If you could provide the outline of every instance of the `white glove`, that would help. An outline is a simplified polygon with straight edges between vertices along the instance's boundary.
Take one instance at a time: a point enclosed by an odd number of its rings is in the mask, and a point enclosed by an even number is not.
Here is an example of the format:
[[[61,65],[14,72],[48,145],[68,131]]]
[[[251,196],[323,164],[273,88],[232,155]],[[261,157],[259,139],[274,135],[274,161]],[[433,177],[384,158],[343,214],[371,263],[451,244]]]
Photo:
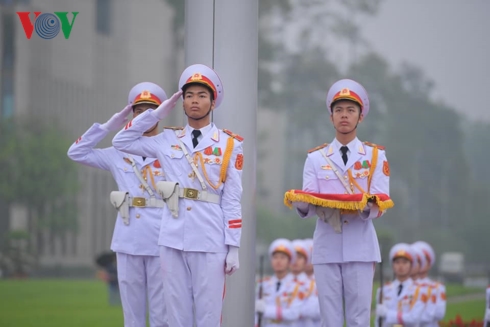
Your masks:
[[[488,308],[487,307],[485,314],[485,318],[484,320],[488,321],[486,322],[490,321],[490,309]]]
[[[115,131],[119,130],[122,126],[126,124],[128,115],[132,109],[132,104],[129,104],[123,109],[119,112],[115,114],[105,123],[101,125],[101,129],[102,128],[108,131]]]
[[[373,207],[373,203],[372,202],[368,202],[364,208],[363,211],[368,211]]]
[[[226,261],[225,269],[225,273],[229,275],[232,275],[235,271],[239,269],[239,248],[234,246],[229,246],[229,249],[226,258],[225,263]]]
[[[179,98],[182,94],[182,91],[177,91],[179,92],[174,93],[171,97],[163,102],[159,107],[154,110],[154,115],[160,120],[165,119],[175,106]]]
[[[387,314],[387,310],[388,311],[385,305],[383,304],[378,304],[376,308],[376,314],[378,317],[385,318]]]
[[[305,213],[307,213],[309,208],[309,203],[303,202],[298,202],[294,201],[296,202],[292,202],[292,206],[297,209]]]
[[[266,308],[266,304],[264,299],[257,299],[255,303],[255,312],[264,314]]]
[[[326,223],[330,224],[331,226],[335,231],[335,232],[339,234],[342,233],[342,224],[340,214],[340,210],[338,209],[328,208],[326,207],[316,206],[316,213],[320,219]]]

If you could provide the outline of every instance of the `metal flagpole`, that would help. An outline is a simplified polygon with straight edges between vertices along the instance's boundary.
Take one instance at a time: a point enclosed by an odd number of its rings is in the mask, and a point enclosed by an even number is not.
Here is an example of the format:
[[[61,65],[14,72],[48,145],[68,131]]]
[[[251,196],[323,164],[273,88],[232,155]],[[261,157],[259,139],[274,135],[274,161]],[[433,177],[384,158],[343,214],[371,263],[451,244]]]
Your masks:
[[[185,0],[185,60],[186,66],[199,63],[213,67],[218,73],[223,82],[225,95],[223,103],[214,113],[213,120],[219,128],[226,128],[244,137],[244,158],[242,208],[243,223],[240,253],[240,268],[232,277],[227,277],[225,302],[223,308],[223,327],[248,327],[254,325],[254,304],[256,259],[255,248],[256,224],[255,192],[256,186],[256,124],[257,102],[258,44],[258,0]]]

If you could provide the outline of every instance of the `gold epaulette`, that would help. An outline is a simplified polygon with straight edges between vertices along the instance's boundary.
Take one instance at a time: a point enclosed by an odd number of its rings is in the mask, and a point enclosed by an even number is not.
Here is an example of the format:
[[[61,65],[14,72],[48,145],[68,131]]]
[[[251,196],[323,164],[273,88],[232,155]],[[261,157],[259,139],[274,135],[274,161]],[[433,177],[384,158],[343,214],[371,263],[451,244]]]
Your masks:
[[[170,129],[175,131],[176,130],[183,130],[184,128],[185,127],[181,127],[167,126],[162,127],[165,129]]]
[[[245,139],[239,135],[232,132],[226,129],[223,129],[222,131],[235,139],[241,142]]]
[[[313,152],[321,149],[326,147],[327,145],[328,147],[328,143],[325,143],[321,145],[316,147],[309,150],[308,149],[308,153],[312,153]]]
[[[385,147],[380,145],[375,144],[370,142],[363,142],[363,144],[373,147],[376,147],[381,150],[385,150]]]

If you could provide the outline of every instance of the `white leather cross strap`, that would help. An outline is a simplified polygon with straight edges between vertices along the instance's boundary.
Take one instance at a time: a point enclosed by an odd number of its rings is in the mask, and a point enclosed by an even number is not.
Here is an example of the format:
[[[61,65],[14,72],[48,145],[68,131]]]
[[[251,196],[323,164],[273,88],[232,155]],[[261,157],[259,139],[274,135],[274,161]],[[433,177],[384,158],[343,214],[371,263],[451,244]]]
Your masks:
[[[328,156],[326,156],[322,148],[320,151],[321,153],[328,163],[332,168],[332,169],[338,178],[342,183],[346,190],[349,194],[354,194],[354,193],[345,180],[342,175],[342,174],[339,173],[336,167],[332,162]]]
[[[195,189],[189,188],[179,188],[179,197],[194,200],[208,202],[218,204],[220,204],[221,200],[221,199],[220,195],[207,192],[208,191],[200,191]]]
[[[154,194],[154,193],[148,184],[144,179],[141,174],[139,170],[136,166],[136,164],[134,160],[131,156],[127,156],[130,161],[133,169],[138,179],[149,194],[152,197],[156,196]]]
[[[192,169],[199,181],[203,190],[205,191],[207,188],[207,187],[202,176],[199,172],[198,168],[197,167],[190,156],[183,142],[178,137],[177,132],[176,134],[178,142],[179,140],[180,146],[181,148],[184,153],[185,156]]]

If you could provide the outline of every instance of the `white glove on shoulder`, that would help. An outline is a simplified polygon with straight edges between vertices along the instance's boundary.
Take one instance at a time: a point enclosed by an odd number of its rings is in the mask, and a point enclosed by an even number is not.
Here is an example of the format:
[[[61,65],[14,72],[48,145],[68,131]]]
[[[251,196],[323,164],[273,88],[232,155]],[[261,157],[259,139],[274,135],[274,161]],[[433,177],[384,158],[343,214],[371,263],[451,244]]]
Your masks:
[[[116,131],[120,129],[127,121],[127,117],[129,113],[130,113],[132,109],[132,105],[130,104],[123,109],[119,112],[113,115],[106,123],[100,125],[102,126],[100,127],[108,131]]]
[[[177,91],[179,92],[174,93],[170,98],[166,100],[157,108],[152,112],[159,120],[165,119],[174,108],[179,98],[182,94],[182,91]]]
[[[376,308],[376,315],[379,317],[385,318],[387,314],[387,310],[388,311],[385,305],[383,304],[378,304]]]
[[[229,249],[226,257],[225,264],[225,273],[229,275],[232,275],[235,271],[239,269],[239,248],[234,246],[229,246]]]
[[[264,299],[257,299],[255,303],[255,312],[264,314],[266,308],[266,304]]]

